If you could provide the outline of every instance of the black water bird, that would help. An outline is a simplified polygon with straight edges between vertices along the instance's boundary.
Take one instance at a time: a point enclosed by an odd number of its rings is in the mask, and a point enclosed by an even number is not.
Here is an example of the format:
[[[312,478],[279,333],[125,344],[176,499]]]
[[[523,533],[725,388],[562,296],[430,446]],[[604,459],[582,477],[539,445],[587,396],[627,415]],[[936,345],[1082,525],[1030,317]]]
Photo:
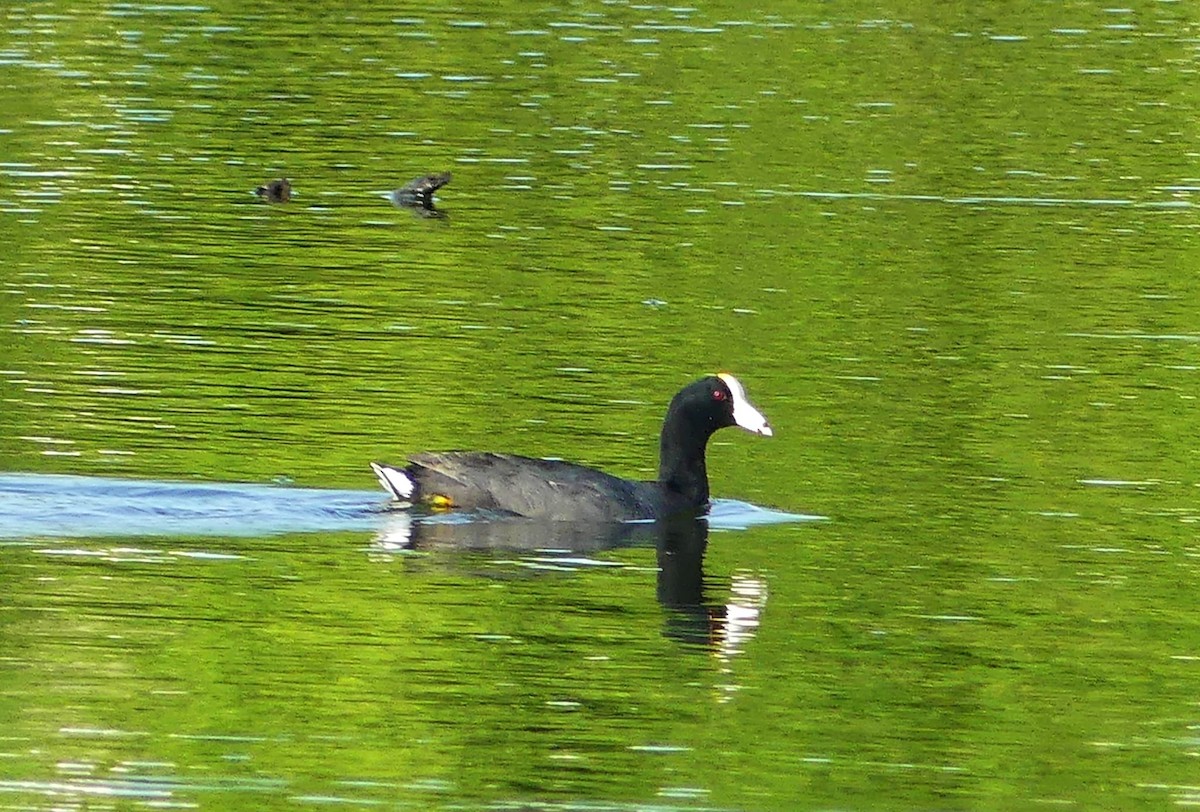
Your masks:
[[[401,208],[411,209],[424,216],[436,216],[440,214],[434,203],[433,197],[435,192],[450,182],[452,173],[447,173],[425,175],[414,179],[398,189],[390,193],[389,198],[394,205]]]
[[[716,430],[734,425],[768,437],[773,433],[765,417],[748,401],[741,383],[731,374],[724,373],[699,380],[681,389],[671,401],[661,430],[659,472],[657,481],[632,481],[579,464],[490,452],[429,452],[412,455],[405,467],[370,463],[380,482],[398,502],[429,504],[438,507],[491,511],[557,521],[613,522],[663,518],[684,513],[699,514],[708,507],[709,493],[705,455],[707,441]]]
[[[291,197],[291,186],[290,181],[286,178],[278,178],[256,188],[255,193],[258,197],[272,203],[285,203],[289,201]]]

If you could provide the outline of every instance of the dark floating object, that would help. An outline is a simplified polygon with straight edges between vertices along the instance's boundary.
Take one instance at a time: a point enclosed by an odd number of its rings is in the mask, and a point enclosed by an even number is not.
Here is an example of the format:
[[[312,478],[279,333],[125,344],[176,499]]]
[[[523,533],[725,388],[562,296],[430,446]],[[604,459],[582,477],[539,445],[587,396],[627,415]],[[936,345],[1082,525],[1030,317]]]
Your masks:
[[[574,463],[487,452],[430,452],[413,455],[403,469],[373,462],[371,466],[385,489],[399,502],[428,504],[435,507],[483,510],[558,521],[615,522],[643,519],[660,519],[679,514],[698,514],[707,509],[709,497],[705,452],[710,435],[721,428],[734,425],[767,437],[773,433],[765,417],[746,399],[744,388],[734,376],[724,373],[697,381],[681,389],[671,401],[661,431],[658,481],[631,481]]]
[[[424,216],[435,217],[441,214],[434,204],[433,196],[436,191],[449,183],[451,179],[451,173],[446,173],[426,175],[415,179],[389,194],[389,198],[396,207],[411,209]]]
[[[257,196],[269,202],[276,203],[284,203],[289,201],[291,197],[291,184],[287,178],[278,178],[256,188],[255,193]]]

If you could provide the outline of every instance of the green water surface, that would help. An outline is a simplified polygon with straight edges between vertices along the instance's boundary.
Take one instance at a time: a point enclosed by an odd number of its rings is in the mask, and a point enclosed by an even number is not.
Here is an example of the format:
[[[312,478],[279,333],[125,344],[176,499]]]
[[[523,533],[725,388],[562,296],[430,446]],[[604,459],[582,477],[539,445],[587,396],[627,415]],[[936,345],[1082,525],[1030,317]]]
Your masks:
[[[484,448],[569,458],[631,477],[653,477],[660,415],[678,387],[712,370],[734,371],[776,429],[771,439],[724,431],[709,449],[713,494],[830,520],[710,534],[702,599],[685,611],[659,598],[653,547],[620,548],[567,566],[524,555],[388,552],[367,531],[244,538],[17,539],[0,546],[0,809],[292,808],[685,810],[1154,809],[1200,802],[1200,623],[1197,619],[1197,378],[1200,368],[1198,7],[1189,2],[829,3],[495,3],[455,6],[205,1],[201,4],[32,0],[0,9],[0,471],[374,488],[367,461],[425,449]],[[386,192],[432,171],[453,171],[435,219],[391,207]],[[271,207],[250,192],[277,175],[292,179],[294,200]]]

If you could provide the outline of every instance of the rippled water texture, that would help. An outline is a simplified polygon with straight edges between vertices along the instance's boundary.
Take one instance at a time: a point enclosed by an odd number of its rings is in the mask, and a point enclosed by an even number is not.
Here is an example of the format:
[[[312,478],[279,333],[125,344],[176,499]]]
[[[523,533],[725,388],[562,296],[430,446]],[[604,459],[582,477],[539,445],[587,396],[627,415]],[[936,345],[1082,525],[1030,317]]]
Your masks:
[[[525,532],[533,538],[519,547],[559,547],[555,543],[538,541],[539,536],[553,535],[556,527],[598,536],[615,528],[589,527],[576,528],[574,523],[536,521],[496,514],[423,510],[395,503],[380,491],[368,491],[294,488],[261,485],[166,482],[54,475],[0,475],[0,539],[70,538],[74,537],[257,536],[339,530],[375,530],[380,539],[407,533],[415,525],[453,526],[443,532],[486,533],[491,528],[511,526],[541,532]],[[717,530],[736,530],[756,526],[824,518],[766,509],[735,500],[715,499],[704,522]],[[632,528],[648,523],[632,522],[622,526]]]
[[[1193,2],[909,4],[782,2],[663,6],[614,2],[431,7],[358,4],[158,4],[41,0],[0,7],[0,808],[43,810],[98,808],[656,810],[1157,808],[1198,803],[1197,382],[1200,373],[1197,98],[1200,14]],[[725,430],[708,449],[714,516],[680,525],[569,529],[386,511],[367,462],[427,449],[476,448],[571,459],[636,479],[655,476],[659,422],[673,392],[715,370],[733,371],[775,428],[770,439]],[[388,194],[416,178],[450,172],[430,210],[394,205]],[[292,199],[269,204],[254,188],[286,176]]]

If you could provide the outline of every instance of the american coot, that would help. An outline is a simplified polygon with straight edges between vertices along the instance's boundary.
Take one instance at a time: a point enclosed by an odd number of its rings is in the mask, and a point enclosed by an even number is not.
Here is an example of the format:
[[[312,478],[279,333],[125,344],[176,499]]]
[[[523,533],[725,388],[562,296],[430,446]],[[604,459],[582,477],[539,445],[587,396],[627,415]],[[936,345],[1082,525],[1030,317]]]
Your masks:
[[[451,179],[451,173],[445,173],[428,175],[416,178],[391,193],[389,198],[394,205],[398,207],[412,209],[426,216],[437,216],[439,213],[434,204],[433,196],[436,191],[449,183]]]
[[[696,513],[704,511],[710,498],[704,453],[709,437],[720,428],[736,425],[755,433],[769,436],[773,433],[764,416],[747,400],[743,386],[734,376],[724,373],[697,381],[681,389],[671,401],[661,431],[658,481],[631,481],[574,463],[487,452],[434,452],[412,455],[404,468],[375,463],[370,464],[383,486],[400,502],[431,504],[438,507],[489,510],[543,519],[597,522],[663,518],[686,512]]]
[[[254,193],[259,197],[273,203],[284,203],[289,201],[291,196],[291,186],[288,178],[278,178],[256,188]]]

